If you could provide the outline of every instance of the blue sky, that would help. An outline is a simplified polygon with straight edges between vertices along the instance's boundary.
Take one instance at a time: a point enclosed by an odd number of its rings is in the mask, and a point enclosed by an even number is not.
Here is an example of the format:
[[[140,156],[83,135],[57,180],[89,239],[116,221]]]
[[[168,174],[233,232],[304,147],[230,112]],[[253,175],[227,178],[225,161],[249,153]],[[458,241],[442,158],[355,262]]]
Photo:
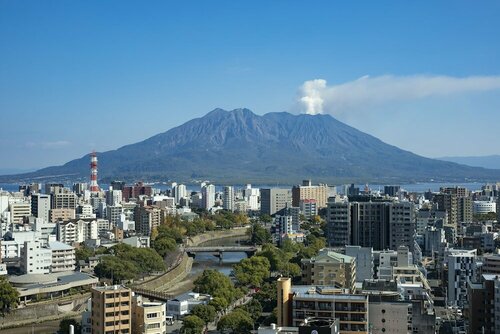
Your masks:
[[[421,1],[417,2],[387,1],[357,3],[322,1],[16,1],[0,0],[0,169],[26,169],[58,164],[83,155],[92,150],[105,151],[136,142],[205,114],[216,107],[228,108],[248,107],[258,114],[277,111],[306,112],[306,107],[299,100],[309,93],[303,86],[311,80],[322,79],[326,82],[317,93],[324,105],[318,112],[326,112],[393,145],[427,156],[500,154],[497,129],[500,122],[500,19],[500,1]],[[423,86],[433,87],[428,93],[410,94]],[[396,96],[383,95],[397,90]],[[402,85],[406,91],[397,91]]]

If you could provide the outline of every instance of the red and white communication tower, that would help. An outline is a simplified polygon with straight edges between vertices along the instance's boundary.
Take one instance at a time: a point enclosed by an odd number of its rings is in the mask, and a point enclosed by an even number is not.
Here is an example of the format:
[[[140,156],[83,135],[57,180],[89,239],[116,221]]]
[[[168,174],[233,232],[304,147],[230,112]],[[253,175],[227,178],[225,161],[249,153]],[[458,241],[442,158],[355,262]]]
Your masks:
[[[97,165],[97,156],[95,151],[93,151],[90,155],[91,159],[90,166],[91,170],[90,181],[91,179],[90,185],[90,189],[91,193],[95,193],[99,192],[99,187],[97,181],[97,172],[98,174]]]

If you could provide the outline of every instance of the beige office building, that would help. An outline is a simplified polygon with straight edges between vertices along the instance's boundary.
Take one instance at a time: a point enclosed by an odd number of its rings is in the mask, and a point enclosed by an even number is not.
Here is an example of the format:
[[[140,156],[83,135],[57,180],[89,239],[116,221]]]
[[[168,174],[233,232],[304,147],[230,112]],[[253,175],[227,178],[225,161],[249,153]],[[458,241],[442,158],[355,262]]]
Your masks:
[[[132,297],[132,313],[133,333],[154,334],[166,334],[167,330],[166,319],[166,303],[156,302],[145,302],[139,294]]]
[[[132,333],[131,314],[131,290],[122,286],[115,285],[111,286],[97,287],[92,289],[92,313],[91,317],[92,323],[92,334],[125,333]]]
[[[59,221],[66,221],[70,220],[75,219],[75,210],[73,209],[66,209],[60,208],[62,209],[51,209],[49,214],[50,216],[50,222],[55,223]]]
[[[302,283],[309,285],[332,286],[339,288],[346,288],[352,291],[354,288],[356,277],[356,258],[335,252],[328,249],[322,249],[315,257],[308,259],[302,259],[301,263],[302,267]]]
[[[29,217],[31,214],[31,204],[28,202],[18,202],[14,203],[11,203],[10,206],[11,222],[14,223],[23,223],[23,221],[25,217]]]
[[[322,184],[316,186],[312,186],[310,180],[304,180],[302,186],[294,186],[292,189],[292,206],[299,207],[301,200],[307,200],[314,199],[316,202],[318,208],[322,208],[326,207],[328,198],[328,185]]]

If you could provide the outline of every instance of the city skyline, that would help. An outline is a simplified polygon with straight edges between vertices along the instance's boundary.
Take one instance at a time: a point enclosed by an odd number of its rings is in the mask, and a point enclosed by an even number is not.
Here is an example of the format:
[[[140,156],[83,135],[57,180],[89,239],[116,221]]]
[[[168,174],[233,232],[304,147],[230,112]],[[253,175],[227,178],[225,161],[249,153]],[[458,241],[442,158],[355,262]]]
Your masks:
[[[217,107],[228,109],[248,107],[258,114],[283,111],[317,113],[307,104],[317,105],[317,97],[323,104],[321,111],[393,145],[427,157],[488,155],[500,153],[495,146],[495,132],[485,130],[500,120],[500,66],[497,61],[500,47],[496,42],[500,4],[486,1],[481,7],[465,2],[354,5],[319,2],[314,5],[296,2],[209,3],[193,2],[178,4],[151,2],[141,7],[133,2],[4,2],[0,4],[0,41],[6,48],[0,55],[0,105],[2,109],[2,132],[0,136],[0,153],[7,158],[0,163],[0,169],[32,169],[61,164],[92,151],[106,151],[140,141],[202,115]],[[481,138],[480,146],[471,138]]]

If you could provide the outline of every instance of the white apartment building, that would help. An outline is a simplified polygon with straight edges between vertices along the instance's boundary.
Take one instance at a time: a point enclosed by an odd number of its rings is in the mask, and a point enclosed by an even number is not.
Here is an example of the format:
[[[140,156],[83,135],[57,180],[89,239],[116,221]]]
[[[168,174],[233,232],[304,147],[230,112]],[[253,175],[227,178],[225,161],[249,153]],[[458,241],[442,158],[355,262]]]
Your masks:
[[[56,241],[52,241],[54,242],[49,242],[48,246],[51,251],[52,260],[51,267],[51,272],[75,271],[75,264],[76,260],[74,247],[68,245],[64,243]]]
[[[186,186],[183,184],[175,185],[175,187],[173,183],[172,192],[172,194],[175,200],[176,205],[177,204],[180,204],[181,200],[181,199],[189,197],[188,196],[188,194]]]
[[[75,243],[80,243],[92,239],[94,240],[98,238],[98,227],[97,220],[80,220],[76,221],[72,221],[64,222],[61,221],[57,222],[57,240],[61,242],[66,244],[71,245]]]
[[[203,209],[210,210],[215,204],[215,194],[216,194],[215,190],[215,186],[211,184],[202,187],[202,201],[201,206]]]
[[[35,240],[37,241],[25,241],[24,246],[21,251],[21,256],[20,267],[21,271],[25,274],[46,274],[50,273],[50,269],[52,264],[52,252],[49,248],[44,246],[41,241]]]
[[[25,242],[29,241],[30,242],[39,239],[39,235],[34,231],[28,230],[23,231],[8,231],[5,235],[0,245],[1,259],[20,259],[22,255],[22,250],[25,246]]]
[[[250,184],[247,184],[246,189],[243,190],[244,197],[247,203],[248,207],[249,210],[256,211],[260,210],[260,189],[258,188],[252,188]]]

